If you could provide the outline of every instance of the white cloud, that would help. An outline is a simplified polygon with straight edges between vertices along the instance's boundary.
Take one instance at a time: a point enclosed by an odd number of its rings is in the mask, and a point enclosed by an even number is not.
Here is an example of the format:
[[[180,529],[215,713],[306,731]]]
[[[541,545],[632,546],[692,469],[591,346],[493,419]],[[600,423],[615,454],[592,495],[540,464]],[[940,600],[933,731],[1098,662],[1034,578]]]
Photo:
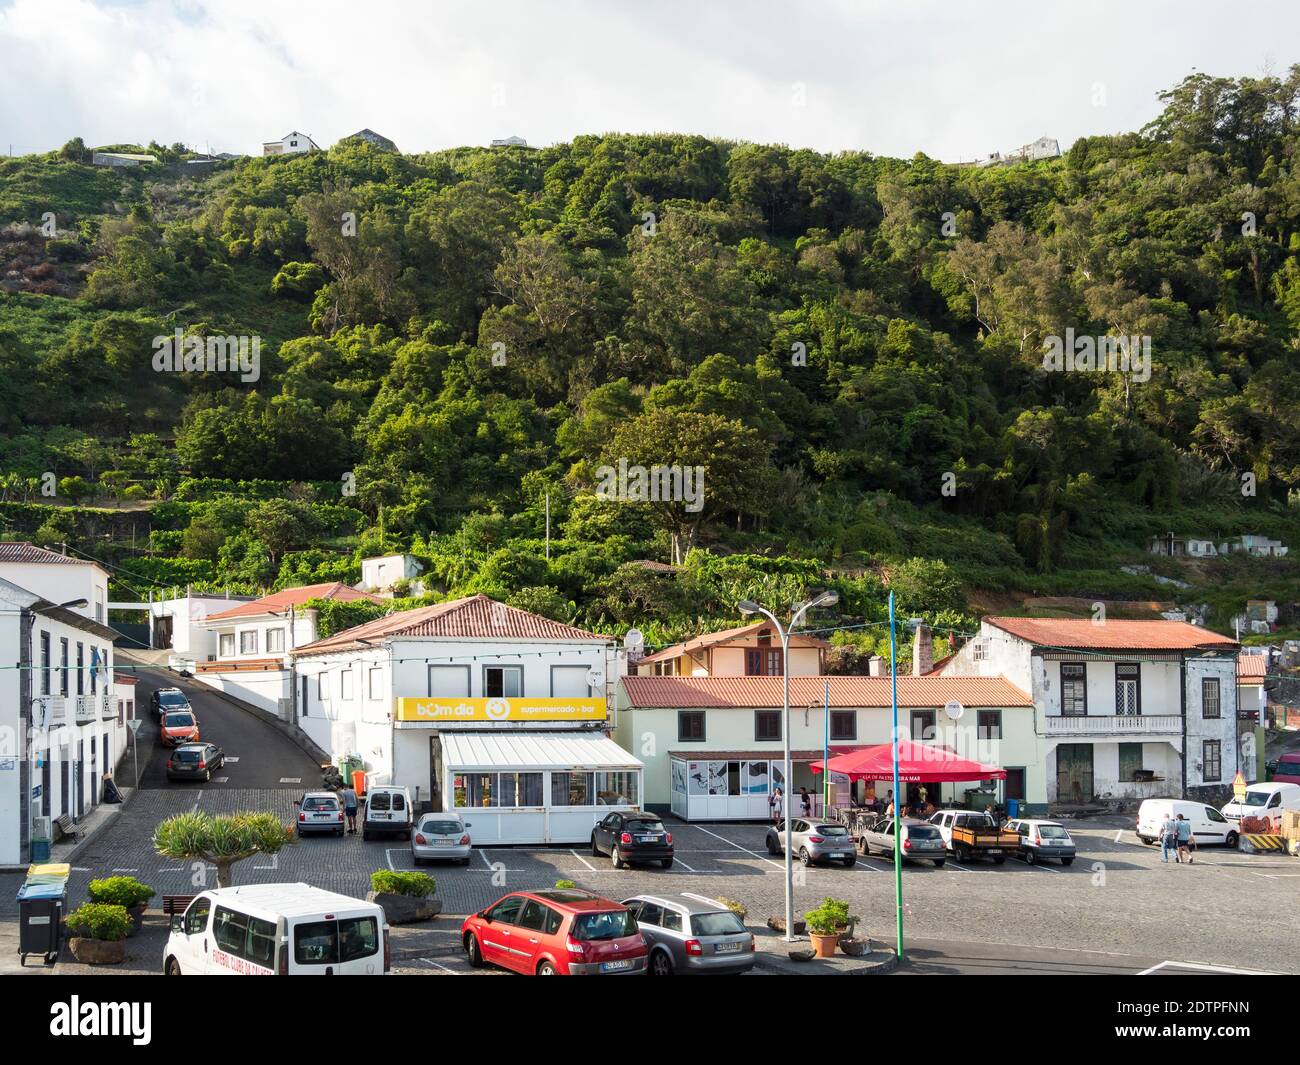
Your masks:
[[[948,161],[1012,147],[1045,133],[1067,145],[1080,135],[1138,128],[1159,110],[1155,95],[1195,68],[1226,75],[1257,74],[1269,60],[1280,73],[1296,56],[1268,56],[1268,42],[1294,39],[1300,14],[1291,2],[1259,2],[1248,19],[1229,7],[1164,0],[1062,4],[1008,0],[993,4],[833,0],[806,4],[673,2],[638,5],[575,0],[545,4],[497,0],[479,7],[422,0],[323,0],[308,4],[258,0],[193,0],[187,3],[17,0],[0,9],[0,150],[12,143],[16,152],[48,150],[79,134],[92,144],[157,140],[256,153],[261,141],[298,128],[325,145],[366,125],[410,152],[479,143],[514,132],[539,145],[605,131],[679,131],[834,150],[857,149],[907,157],[919,150]],[[1093,105],[1095,83],[1104,85],[1105,106]]]

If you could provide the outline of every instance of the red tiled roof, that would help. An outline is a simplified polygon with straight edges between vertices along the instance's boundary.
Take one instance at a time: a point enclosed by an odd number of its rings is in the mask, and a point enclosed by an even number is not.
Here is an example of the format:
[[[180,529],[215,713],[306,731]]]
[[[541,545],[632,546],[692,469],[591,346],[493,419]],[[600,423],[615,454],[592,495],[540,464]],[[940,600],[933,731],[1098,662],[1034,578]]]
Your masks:
[[[769,621],[761,621],[743,626],[700,635],[689,640],[672,645],[640,659],[638,664],[651,663],[671,659],[708,647],[757,634],[765,630],[772,631],[774,646],[780,647],[775,628]],[[791,646],[805,647],[809,646],[826,647],[830,646],[826,641],[796,633],[791,636]]]
[[[392,614],[340,632],[296,649],[294,655],[331,652],[352,649],[374,641],[395,636],[484,639],[578,641],[607,641],[606,637],[495,601],[482,594]]]
[[[311,599],[329,599],[343,601],[365,600],[376,603],[384,602],[381,598],[368,593],[359,591],[339,582],[332,582],[284,589],[256,600],[244,603],[221,612],[207,616],[207,622],[272,613],[280,613],[292,606],[299,606]]]
[[[783,706],[783,680],[780,676],[684,677],[625,676],[620,681],[632,707],[701,709],[714,708],[763,708]],[[1032,707],[1031,697],[1003,677],[898,676],[899,707],[936,708],[954,699],[970,707]],[[790,681],[791,707],[822,706],[828,680],[831,707],[858,708],[890,707],[891,703],[891,678],[851,676],[791,676]]]
[[[1237,647],[1236,641],[1201,627],[1182,622],[1163,620],[1109,620],[1097,625],[1090,619],[1025,618],[1016,617],[991,616],[983,618],[984,622],[1038,646],[1075,649],[1173,651],[1180,650],[1215,649],[1229,650]]]
[[[93,561],[71,557],[36,546],[29,542],[0,542],[0,562],[76,565],[98,565]]]
[[[1261,654],[1239,654],[1237,661],[1237,676],[1244,681],[1261,681],[1267,676],[1269,656]]]

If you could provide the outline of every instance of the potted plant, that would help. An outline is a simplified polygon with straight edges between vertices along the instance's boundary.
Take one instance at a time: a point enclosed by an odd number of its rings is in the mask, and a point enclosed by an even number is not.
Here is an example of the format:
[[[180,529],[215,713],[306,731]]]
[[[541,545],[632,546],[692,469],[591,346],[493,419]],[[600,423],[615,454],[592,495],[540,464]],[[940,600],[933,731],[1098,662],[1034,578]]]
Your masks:
[[[432,919],[442,911],[442,901],[431,897],[436,889],[436,880],[427,874],[420,872],[381,870],[373,873],[371,879],[371,890],[367,894],[367,900],[378,903],[383,909],[390,924],[400,924]]]
[[[86,903],[67,915],[66,924],[70,934],[69,949],[77,961],[92,965],[121,963],[125,958],[125,940],[130,931],[131,921],[124,906],[104,903]]]
[[[555,883],[554,887],[559,890],[570,889],[575,889],[577,886],[573,880],[567,879],[558,879]]]
[[[119,905],[125,908],[132,923],[128,935],[134,935],[140,928],[148,902],[155,894],[155,890],[131,876],[114,876],[90,881],[88,889],[89,902],[98,904]]]
[[[838,923],[840,915],[834,906],[828,908],[826,899],[822,905],[804,914],[809,935],[816,958],[828,958],[834,955],[837,942],[841,933]]]

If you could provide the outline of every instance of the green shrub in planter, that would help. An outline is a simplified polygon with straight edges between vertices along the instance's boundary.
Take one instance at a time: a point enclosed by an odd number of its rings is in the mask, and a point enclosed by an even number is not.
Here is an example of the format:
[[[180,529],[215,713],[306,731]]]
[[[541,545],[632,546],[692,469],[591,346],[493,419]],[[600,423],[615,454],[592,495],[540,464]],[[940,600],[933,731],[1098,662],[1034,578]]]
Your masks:
[[[66,919],[67,928],[72,935],[103,941],[119,941],[126,938],[132,924],[124,906],[115,904],[99,903],[86,903],[69,913]]]
[[[119,905],[128,909],[149,901],[155,894],[155,890],[131,876],[114,876],[90,881],[88,891],[90,902]]]
[[[427,874],[420,872],[381,870],[373,873],[371,879],[371,889],[376,892],[385,892],[423,898],[431,896],[436,888],[436,880]]]
[[[567,879],[558,879],[554,884],[555,889],[575,889],[577,886],[573,880]]]
[[[747,907],[739,901],[722,896],[716,896],[716,901],[720,902],[743,921],[746,919],[748,912]]]

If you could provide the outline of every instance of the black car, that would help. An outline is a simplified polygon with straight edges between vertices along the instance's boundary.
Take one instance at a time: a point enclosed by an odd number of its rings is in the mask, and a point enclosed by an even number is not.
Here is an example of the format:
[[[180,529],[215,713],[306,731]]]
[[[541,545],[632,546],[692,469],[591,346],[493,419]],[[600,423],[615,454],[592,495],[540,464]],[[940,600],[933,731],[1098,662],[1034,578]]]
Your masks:
[[[151,708],[155,714],[161,715],[171,710],[192,710],[186,694],[179,689],[173,687],[157,689],[151,695]]]
[[[180,745],[173,751],[166,764],[168,780],[192,779],[211,780],[213,770],[224,768],[225,760],[224,750],[210,743],[189,743]]]
[[[616,812],[608,815],[594,827],[591,838],[591,849],[594,856],[609,855],[615,869],[634,863],[658,861],[665,869],[672,867],[674,859],[672,835],[656,815],[637,812]]]

